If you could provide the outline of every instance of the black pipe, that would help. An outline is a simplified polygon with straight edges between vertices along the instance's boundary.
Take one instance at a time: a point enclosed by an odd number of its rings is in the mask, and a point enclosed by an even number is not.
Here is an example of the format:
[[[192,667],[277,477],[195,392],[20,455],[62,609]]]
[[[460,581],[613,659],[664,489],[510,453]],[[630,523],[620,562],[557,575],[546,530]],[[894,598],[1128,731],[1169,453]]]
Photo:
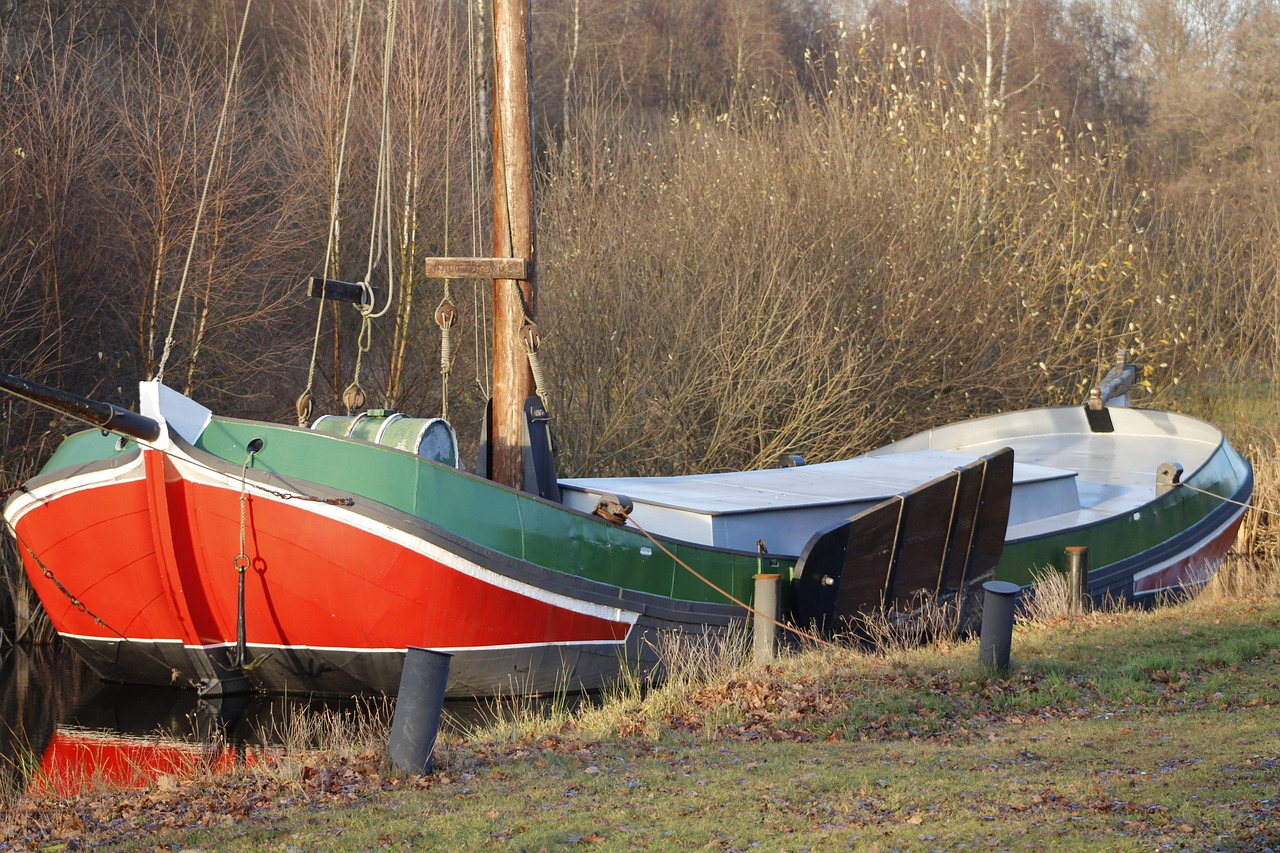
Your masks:
[[[442,716],[444,697],[452,657],[450,653],[410,646],[407,650],[388,743],[388,752],[394,769],[409,774],[425,775],[431,771],[432,755]]]
[[[992,580],[983,583],[984,601],[980,634],[979,657],[980,663],[993,666],[1000,670],[1008,670],[1010,662],[1011,642],[1017,600],[1021,589],[1017,584],[1005,581]]]
[[[156,441],[162,435],[159,421],[111,404],[97,401],[62,390],[39,384],[11,374],[0,372],[0,388],[26,400],[52,410],[87,422],[102,429],[124,434],[134,438],[150,442]]]

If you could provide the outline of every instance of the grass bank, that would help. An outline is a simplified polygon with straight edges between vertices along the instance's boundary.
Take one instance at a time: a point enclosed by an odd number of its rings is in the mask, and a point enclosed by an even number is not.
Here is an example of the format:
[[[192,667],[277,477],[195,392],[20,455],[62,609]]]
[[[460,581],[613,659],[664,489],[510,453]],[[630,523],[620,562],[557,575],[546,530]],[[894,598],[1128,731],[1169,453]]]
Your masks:
[[[827,649],[804,651],[763,667],[725,661],[729,668],[709,678],[680,680],[646,694],[624,690],[603,705],[547,714],[516,714],[504,725],[453,736],[438,748],[434,773],[406,779],[389,774],[379,750],[300,755],[253,771],[162,782],[143,792],[96,791],[70,800],[24,800],[11,809],[0,831],[0,849],[135,848],[226,850],[333,850],[428,847],[546,849],[593,842],[609,847],[748,849],[953,849],[965,845],[1018,849],[1255,849],[1280,842],[1280,713],[1280,598],[1270,593],[1223,601],[1198,601],[1145,612],[1093,613],[1069,619],[1044,617],[1015,629],[1012,670],[1003,674],[979,666],[975,642],[951,642],[879,655]]]

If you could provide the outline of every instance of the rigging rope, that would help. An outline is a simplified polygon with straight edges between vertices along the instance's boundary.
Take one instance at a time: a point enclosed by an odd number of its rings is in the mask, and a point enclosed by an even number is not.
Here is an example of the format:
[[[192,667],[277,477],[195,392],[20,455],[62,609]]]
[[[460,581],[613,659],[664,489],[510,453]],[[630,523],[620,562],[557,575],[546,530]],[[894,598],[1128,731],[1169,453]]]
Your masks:
[[[434,316],[441,333],[440,373],[441,377],[441,417],[447,420],[449,404],[449,382],[452,366],[452,328],[456,323],[456,312],[452,300],[452,279],[446,276],[443,282],[443,294]],[[451,139],[454,120],[453,108],[455,17],[451,10],[447,10],[446,77],[446,106],[445,127],[446,139]],[[450,254],[450,239],[452,231],[451,206],[452,182],[452,158],[446,155],[444,172],[443,239],[443,253],[447,258]]]
[[[358,5],[351,50],[350,67],[341,131],[339,137],[338,157],[334,172],[334,181],[326,246],[323,264],[323,278],[329,279],[340,227],[341,186],[344,172],[351,113],[363,28],[363,19],[366,6],[365,0]],[[319,300],[306,387],[296,403],[299,426],[305,426],[313,408],[313,387],[325,304],[325,300]]]
[[[372,305],[361,304],[361,312],[367,319],[376,319],[385,315],[392,304],[394,291],[394,271],[393,252],[389,249],[394,243],[394,223],[392,194],[390,184],[391,99],[390,94],[398,4],[397,0],[388,0],[387,19],[384,46],[382,81],[381,125],[375,185],[375,194],[370,230],[370,245],[364,284],[371,280],[374,266],[386,255],[388,295],[383,308],[375,312]]]
[[[361,326],[357,342],[357,354],[352,381],[343,392],[343,402],[348,415],[365,404],[365,395],[360,385],[363,357],[372,347],[372,320],[380,318],[388,312],[394,299],[394,254],[391,250],[394,240],[393,204],[390,183],[390,144],[391,136],[390,95],[398,0],[389,0],[383,53],[381,120],[373,209],[370,225],[370,240],[365,277],[360,283],[365,295],[360,304]],[[386,255],[387,297],[384,306],[375,312],[373,293],[370,283],[374,267]]]
[[[480,214],[480,200],[482,196],[482,179],[481,156],[478,142],[481,132],[480,90],[477,86],[477,73],[482,70],[479,64],[483,48],[483,29],[477,26],[475,4],[467,3],[468,44],[468,68],[469,154],[471,205],[471,250],[473,255],[480,256],[482,241]],[[473,338],[476,387],[480,389],[483,398],[491,395],[488,380],[490,374],[489,349],[483,344],[490,338],[486,318],[488,313],[483,310],[484,298],[479,280],[473,280]]]
[[[239,73],[242,48],[253,0],[247,0],[241,22],[215,136],[214,144],[197,210],[187,253],[161,358],[154,378],[163,383],[165,369],[174,343],[174,336],[185,289],[203,216],[206,206],[213,174],[215,170],[221,145],[221,141],[231,100]]]

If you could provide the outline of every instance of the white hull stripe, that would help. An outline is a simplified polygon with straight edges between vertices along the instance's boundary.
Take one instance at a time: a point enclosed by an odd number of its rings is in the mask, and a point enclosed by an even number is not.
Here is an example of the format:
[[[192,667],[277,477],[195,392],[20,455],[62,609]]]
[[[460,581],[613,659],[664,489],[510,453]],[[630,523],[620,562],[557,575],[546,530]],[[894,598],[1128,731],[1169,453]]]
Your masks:
[[[60,637],[95,644],[110,644],[115,645],[135,643],[172,646],[187,651],[208,652],[235,648],[235,642],[223,642],[193,645],[186,645],[181,640],[168,638],[130,638],[106,637],[63,633]],[[547,647],[619,646],[625,643],[625,639],[613,640],[594,640],[539,642],[474,646],[432,646],[433,651],[451,652],[532,649]],[[256,649],[366,654],[397,654],[405,652],[405,647],[354,647],[272,644],[260,643],[249,641],[247,647]]]
[[[14,495],[5,510],[5,515],[11,525],[16,526],[21,518],[29,511],[53,500],[106,485],[144,480],[145,474],[143,458],[140,453],[135,460],[121,467],[107,468],[60,479]]]

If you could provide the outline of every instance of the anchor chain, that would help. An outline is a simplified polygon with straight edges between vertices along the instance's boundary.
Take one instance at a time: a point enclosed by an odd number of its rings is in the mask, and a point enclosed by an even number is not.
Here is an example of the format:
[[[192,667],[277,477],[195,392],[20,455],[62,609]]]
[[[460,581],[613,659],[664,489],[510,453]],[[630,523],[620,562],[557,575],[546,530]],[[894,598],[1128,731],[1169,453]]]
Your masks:
[[[95,613],[60,581],[49,566],[44,563],[34,550],[19,534],[13,524],[6,524],[11,534],[41,570],[42,576],[51,582],[72,604],[77,611],[83,613],[104,629],[118,637],[121,641],[138,645],[140,652],[162,666],[170,668],[171,682],[175,683],[184,680],[189,688],[199,688],[198,684],[191,679],[182,677],[181,672],[156,655],[147,650],[144,646],[120,632]]]

